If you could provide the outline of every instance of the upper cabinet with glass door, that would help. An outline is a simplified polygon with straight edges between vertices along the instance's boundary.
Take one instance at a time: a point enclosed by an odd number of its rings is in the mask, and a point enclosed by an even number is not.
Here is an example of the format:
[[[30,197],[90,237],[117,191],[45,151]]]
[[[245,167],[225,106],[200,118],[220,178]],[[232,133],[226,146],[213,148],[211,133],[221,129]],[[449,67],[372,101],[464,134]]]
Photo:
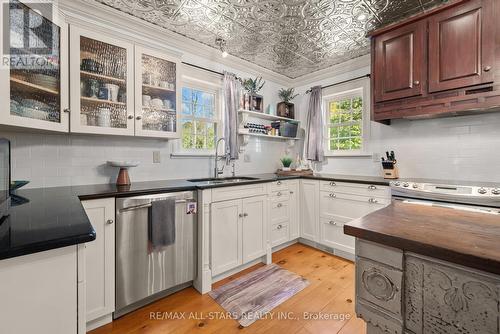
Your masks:
[[[72,26],[70,32],[71,49],[70,54],[71,96],[71,132],[119,135],[134,135],[134,124],[133,85],[134,79],[133,64],[133,44],[121,41],[111,37],[107,37],[99,33]]]
[[[135,126],[135,135],[140,136],[173,138],[179,138],[178,115],[178,109],[180,105],[179,95],[180,62],[178,58],[169,56],[164,53],[136,46],[135,61],[136,74],[135,81],[136,103],[135,113],[136,117]]]
[[[2,53],[2,61],[0,65],[0,123],[4,125],[65,132],[69,131],[69,117],[67,113],[68,103],[68,81],[66,49],[67,43],[67,27],[49,6],[34,8],[29,7],[16,0],[11,0],[7,5],[0,6],[0,17],[7,18],[8,23],[1,28],[8,27],[8,31],[0,40],[0,49]]]

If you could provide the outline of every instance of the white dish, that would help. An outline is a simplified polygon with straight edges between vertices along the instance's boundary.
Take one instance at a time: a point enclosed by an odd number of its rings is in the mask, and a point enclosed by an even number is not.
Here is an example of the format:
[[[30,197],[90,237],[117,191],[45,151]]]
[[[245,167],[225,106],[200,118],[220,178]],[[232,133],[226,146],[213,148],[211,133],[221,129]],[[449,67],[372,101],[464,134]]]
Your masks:
[[[141,163],[137,161],[107,161],[107,164],[114,167],[126,168],[129,167],[136,167]]]

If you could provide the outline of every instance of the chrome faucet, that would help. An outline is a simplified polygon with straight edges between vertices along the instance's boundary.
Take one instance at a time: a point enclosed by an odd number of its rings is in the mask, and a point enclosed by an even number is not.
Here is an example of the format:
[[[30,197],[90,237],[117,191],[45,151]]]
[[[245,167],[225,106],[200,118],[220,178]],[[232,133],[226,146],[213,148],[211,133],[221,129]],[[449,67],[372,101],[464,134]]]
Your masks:
[[[224,148],[225,153],[224,156],[219,157],[218,152],[219,143],[223,140],[225,144],[226,142],[225,137],[221,137],[221,138],[217,140],[215,147],[215,161],[214,174],[214,178],[218,178],[220,176],[219,175],[223,174],[224,166],[224,164],[220,170],[218,167],[218,161],[224,159],[225,159],[225,164],[229,166],[229,156],[226,149],[225,145]]]

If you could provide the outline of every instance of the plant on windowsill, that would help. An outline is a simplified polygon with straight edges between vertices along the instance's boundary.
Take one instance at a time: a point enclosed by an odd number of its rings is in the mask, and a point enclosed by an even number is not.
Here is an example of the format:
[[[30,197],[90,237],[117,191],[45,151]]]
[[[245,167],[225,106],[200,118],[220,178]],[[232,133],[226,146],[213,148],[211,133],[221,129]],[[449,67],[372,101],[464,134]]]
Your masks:
[[[282,170],[285,171],[290,171],[291,169],[290,167],[293,161],[294,160],[290,157],[286,156],[280,159],[283,166]]]
[[[278,95],[282,102],[278,103],[277,106],[277,116],[289,118],[294,119],[294,105],[291,101],[300,94],[295,94],[294,88],[291,88],[287,89],[281,88],[278,93]]]
[[[265,84],[265,81],[260,77],[256,77],[255,79],[249,78],[242,80],[242,86],[246,92],[242,96],[242,101],[240,102],[240,106],[242,109],[254,111],[259,112],[264,112],[263,96],[258,94]]]

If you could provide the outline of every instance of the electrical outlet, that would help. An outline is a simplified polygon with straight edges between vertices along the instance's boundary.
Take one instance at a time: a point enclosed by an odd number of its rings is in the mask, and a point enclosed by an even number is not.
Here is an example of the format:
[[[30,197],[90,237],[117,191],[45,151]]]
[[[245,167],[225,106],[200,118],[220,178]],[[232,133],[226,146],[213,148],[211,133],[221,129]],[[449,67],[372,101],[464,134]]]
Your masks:
[[[161,161],[161,156],[160,151],[153,151],[153,163],[160,163]]]
[[[251,156],[248,154],[244,154],[244,162],[251,162]]]

